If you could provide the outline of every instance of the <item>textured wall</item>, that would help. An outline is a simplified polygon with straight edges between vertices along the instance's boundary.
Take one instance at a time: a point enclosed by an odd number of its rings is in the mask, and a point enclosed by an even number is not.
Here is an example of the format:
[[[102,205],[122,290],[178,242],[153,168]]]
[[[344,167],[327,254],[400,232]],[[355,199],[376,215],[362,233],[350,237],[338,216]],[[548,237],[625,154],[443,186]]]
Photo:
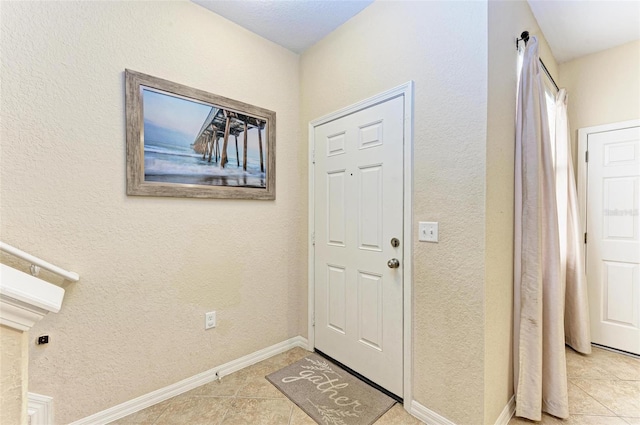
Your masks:
[[[635,41],[607,50],[563,63],[559,67],[560,77],[569,95],[568,112],[572,135],[574,159],[574,166],[577,160],[576,156],[578,139],[577,130],[581,128],[623,121],[640,118],[640,41]]]
[[[486,213],[485,294],[486,303],[485,316],[485,401],[484,424],[493,424],[513,394],[512,318],[513,310],[513,233],[514,197],[515,114],[517,79],[517,53],[514,40],[524,29],[538,37],[541,57],[557,81],[556,63],[526,1],[490,1],[488,6],[489,22],[489,36],[488,117],[486,163]]]
[[[414,399],[458,424],[478,424],[483,422],[484,306],[484,203],[485,153],[487,114],[487,2],[378,2],[373,4],[304,53],[301,58],[301,127],[305,141],[308,121],[410,80],[415,80],[414,190],[414,231],[418,220],[440,221],[440,240],[438,244],[414,243]]]
[[[0,230],[3,241],[79,273],[82,281],[73,284],[45,275],[50,280],[67,288],[61,313],[49,315],[34,327],[34,334],[50,334],[50,344],[30,348],[30,391],[54,397],[57,423],[68,423],[191,376],[215,366],[299,334],[301,292],[306,292],[306,216],[300,213],[306,203],[304,143],[299,143],[298,56],[189,2],[3,2],[1,22],[1,180],[2,212]],[[249,201],[132,197],[125,195],[125,150],[124,67],[277,111],[277,201]],[[204,312],[218,310],[218,328],[204,331]]]
[[[2,350],[0,357],[0,423],[5,424],[26,424],[27,418],[26,412],[27,404],[27,361],[28,357],[27,342],[27,334],[17,330],[0,325],[0,346]]]

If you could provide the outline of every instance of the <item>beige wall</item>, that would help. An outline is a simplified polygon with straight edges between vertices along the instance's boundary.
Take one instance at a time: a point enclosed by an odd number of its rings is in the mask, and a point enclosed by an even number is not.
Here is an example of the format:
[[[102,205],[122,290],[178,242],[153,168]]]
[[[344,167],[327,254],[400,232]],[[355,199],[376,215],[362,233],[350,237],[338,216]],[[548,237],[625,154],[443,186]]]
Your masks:
[[[0,346],[2,350],[0,354],[0,423],[5,424],[27,424],[27,379],[28,361],[27,334],[18,330],[0,325]]]
[[[489,1],[489,30],[488,121],[486,155],[486,230],[485,273],[485,370],[484,391],[485,401],[484,424],[493,424],[513,394],[512,320],[513,308],[513,248],[515,116],[517,81],[517,55],[515,39],[525,29],[538,38],[540,56],[557,81],[557,65],[526,1]]]
[[[307,124],[311,120],[411,80],[415,80],[414,175],[414,221],[440,221],[440,240],[438,244],[414,243],[414,398],[421,404],[458,424],[478,424],[483,422],[484,336],[485,151],[487,116],[487,2],[391,2],[377,1],[303,54],[301,58],[301,124],[303,146],[307,144]]]
[[[577,160],[576,156],[577,148],[577,130],[581,128],[623,121],[640,118],[640,41],[636,41],[564,63],[559,66],[560,78],[569,95],[568,112],[572,134],[574,158],[574,164]]]
[[[50,334],[50,344],[31,348],[29,391],[54,397],[57,423],[71,422],[300,334],[300,292],[306,292],[306,215],[299,213],[306,203],[304,144],[299,141],[299,115],[298,56],[189,2],[44,2],[3,2],[1,22],[2,76],[1,117],[2,240],[47,260],[78,272],[82,281],[72,284],[49,277],[52,282],[65,286],[67,291],[61,313],[48,315],[32,329],[34,334]],[[132,197],[125,195],[125,148],[124,71],[125,67],[276,111],[277,115],[277,201],[258,201]],[[218,310],[218,327],[204,331],[204,312]]]

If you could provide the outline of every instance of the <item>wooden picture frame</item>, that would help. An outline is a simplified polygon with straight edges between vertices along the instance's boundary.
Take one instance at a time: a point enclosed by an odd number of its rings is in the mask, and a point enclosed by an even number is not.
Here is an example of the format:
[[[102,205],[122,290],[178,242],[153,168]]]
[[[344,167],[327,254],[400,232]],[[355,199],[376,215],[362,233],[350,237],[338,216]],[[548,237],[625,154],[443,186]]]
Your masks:
[[[275,112],[152,76],[125,69],[126,134],[127,156],[127,194],[143,196],[249,199],[275,200]]]

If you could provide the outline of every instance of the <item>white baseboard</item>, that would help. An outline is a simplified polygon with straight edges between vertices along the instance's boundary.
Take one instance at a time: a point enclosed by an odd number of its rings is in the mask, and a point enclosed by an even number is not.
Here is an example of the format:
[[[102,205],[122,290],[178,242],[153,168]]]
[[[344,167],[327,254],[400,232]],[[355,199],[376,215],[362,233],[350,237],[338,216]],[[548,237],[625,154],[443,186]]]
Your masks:
[[[429,425],[455,425],[455,423],[422,405],[415,400],[411,402],[411,406],[409,413]],[[497,419],[494,425],[507,425],[515,412],[515,397],[513,395]]]
[[[506,405],[500,415],[496,420],[495,425],[508,425],[508,423],[513,416],[516,410],[515,395],[511,397],[511,398]]]
[[[413,400],[411,403],[410,413],[417,418],[426,424],[431,425],[457,425],[446,418],[418,403],[417,401]]]
[[[156,404],[232,373],[295,347],[308,348],[307,339],[298,336],[229,362],[176,383],[131,400],[71,423],[70,425],[104,425]]]
[[[29,392],[27,395],[27,403],[28,421],[29,425],[49,425],[54,423],[53,410],[53,398],[51,397]]]

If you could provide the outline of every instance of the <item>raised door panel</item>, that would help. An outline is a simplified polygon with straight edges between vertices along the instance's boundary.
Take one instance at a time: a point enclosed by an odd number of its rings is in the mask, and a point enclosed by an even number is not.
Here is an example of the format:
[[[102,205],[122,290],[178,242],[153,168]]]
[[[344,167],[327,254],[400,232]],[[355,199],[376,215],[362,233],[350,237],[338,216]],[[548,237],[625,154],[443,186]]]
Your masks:
[[[360,249],[382,251],[383,217],[383,200],[382,185],[383,181],[382,164],[377,164],[371,166],[359,167],[358,171],[359,175],[358,202],[358,237]]]
[[[366,346],[379,351],[383,351],[383,283],[382,276],[375,274],[359,271],[358,276],[358,341]]]
[[[329,265],[327,269],[327,317],[327,321],[326,325],[333,330],[345,335],[346,323],[346,271],[344,267]]]
[[[327,200],[326,205],[327,211],[326,215],[327,219],[327,234],[328,238],[327,243],[330,245],[344,246],[346,242],[346,224],[347,219],[346,214],[345,198],[346,192],[345,170],[333,171],[327,174]]]

